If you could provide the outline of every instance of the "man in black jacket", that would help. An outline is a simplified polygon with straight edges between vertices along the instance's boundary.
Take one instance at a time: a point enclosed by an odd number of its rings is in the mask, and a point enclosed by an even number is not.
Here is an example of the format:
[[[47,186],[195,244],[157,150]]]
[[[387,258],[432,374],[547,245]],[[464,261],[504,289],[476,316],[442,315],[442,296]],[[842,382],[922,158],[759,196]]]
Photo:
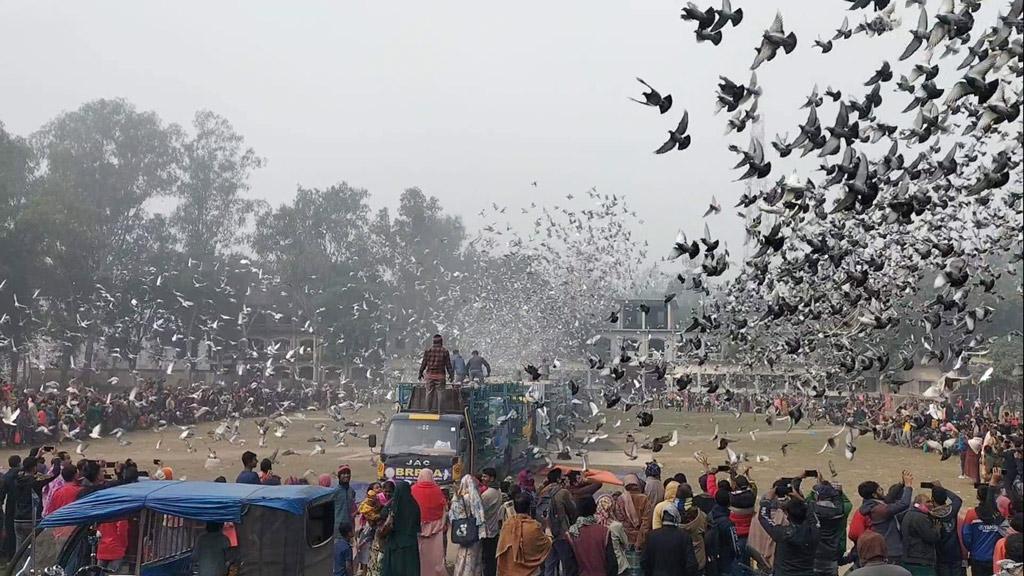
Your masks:
[[[15,545],[16,547],[29,538],[40,518],[33,497],[34,493],[41,500],[41,489],[56,477],[39,474],[37,468],[38,462],[37,458],[31,456],[23,460],[22,466],[14,480],[14,533],[17,539]]]
[[[966,572],[963,566],[963,559],[958,530],[958,520],[963,501],[955,492],[946,489],[937,480],[933,483],[932,498],[935,505],[931,510],[931,515],[939,520],[940,540],[937,546],[937,558],[936,569],[938,576],[965,576]]]
[[[939,520],[930,516],[930,508],[933,504],[931,497],[927,494],[920,494],[915,497],[914,504],[905,514],[901,523],[904,550],[903,565],[914,576],[935,576],[936,554],[936,547],[940,541],[941,535]]]
[[[814,571],[815,576],[837,576],[842,541],[845,536],[846,517],[843,498],[839,491],[827,481],[822,481],[813,489],[814,501],[809,504],[813,509],[820,525],[820,540],[815,550]]]
[[[641,566],[644,576],[691,576],[698,573],[698,564],[691,538],[687,532],[679,527],[681,516],[677,508],[669,505],[662,513],[662,526],[649,533],[641,560]]]
[[[776,550],[773,565],[775,576],[811,576],[814,571],[814,560],[820,533],[818,521],[813,508],[808,506],[799,490],[799,478],[793,478],[791,484],[788,499],[783,508],[789,525],[784,526],[776,524],[771,520],[771,512],[773,507],[778,505],[777,501],[763,500],[758,519],[760,524],[776,544]]]
[[[19,455],[11,455],[8,460],[9,470],[5,472],[0,483],[0,503],[4,507],[3,528],[4,538],[1,553],[2,557],[6,559],[12,558],[16,549],[16,541],[14,529],[14,493],[15,479],[21,468],[22,460]]]

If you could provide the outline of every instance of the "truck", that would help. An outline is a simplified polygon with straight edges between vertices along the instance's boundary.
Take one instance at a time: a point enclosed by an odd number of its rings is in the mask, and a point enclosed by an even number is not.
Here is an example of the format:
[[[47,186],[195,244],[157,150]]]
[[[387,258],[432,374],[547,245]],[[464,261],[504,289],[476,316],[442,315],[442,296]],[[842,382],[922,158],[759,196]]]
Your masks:
[[[535,437],[537,385],[503,382],[451,389],[440,389],[440,407],[425,405],[425,388],[420,384],[400,383],[397,392],[399,409],[387,422],[378,458],[377,475],[379,480],[402,480],[415,482],[423,469],[431,469],[438,485],[458,484],[464,474],[478,474],[487,467],[496,468],[499,478],[518,470],[529,467],[533,460],[529,448]]]

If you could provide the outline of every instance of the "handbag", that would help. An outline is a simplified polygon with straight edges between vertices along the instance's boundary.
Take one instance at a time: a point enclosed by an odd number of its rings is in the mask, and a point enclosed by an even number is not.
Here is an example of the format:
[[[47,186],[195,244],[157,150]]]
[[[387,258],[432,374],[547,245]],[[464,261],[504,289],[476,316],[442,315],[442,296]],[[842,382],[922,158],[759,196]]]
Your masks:
[[[475,543],[479,540],[479,534],[478,527],[475,516],[471,514],[463,498],[459,497],[462,502],[462,507],[467,516],[453,520],[451,526],[451,541],[456,544],[461,545],[471,545]]]

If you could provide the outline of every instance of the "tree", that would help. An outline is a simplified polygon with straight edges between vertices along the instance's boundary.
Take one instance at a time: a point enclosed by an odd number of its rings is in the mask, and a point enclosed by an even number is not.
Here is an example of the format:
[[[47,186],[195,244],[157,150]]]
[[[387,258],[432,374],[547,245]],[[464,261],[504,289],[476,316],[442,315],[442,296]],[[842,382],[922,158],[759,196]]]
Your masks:
[[[252,171],[262,166],[264,162],[251,148],[244,148],[244,139],[225,118],[209,111],[198,111],[193,120],[194,135],[182,144],[181,161],[181,180],[174,194],[181,200],[172,213],[171,221],[188,256],[197,260],[207,259],[237,244],[254,209],[254,201],[240,196],[249,189],[248,178]]]
[[[6,355],[10,369],[12,380],[16,379],[21,352],[27,344],[37,323],[37,319],[32,316],[32,309],[22,307],[32,302],[31,280],[35,274],[33,268],[38,262],[38,242],[31,230],[24,225],[24,212],[29,201],[35,168],[35,159],[31,149],[24,139],[8,134],[0,122],[0,352]]]
[[[73,112],[62,113],[34,134],[31,141],[45,171],[39,180],[39,188],[25,214],[28,224],[41,232],[44,252],[50,263],[40,285],[46,287],[51,336],[65,347],[61,364],[66,370],[71,357],[82,343],[86,343],[86,359],[92,359],[91,349],[100,334],[99,318],[102,312],[95,306],[97,292],[118,293],[120,288],[114,282],[127,262],[147,248],[134,241],[146,218],[145,205],[149,199],[172,194],[179,179],[178,162],[181,131],[176,125],[166,126],[155,113],[138,111],[123,99],[90,101]]]

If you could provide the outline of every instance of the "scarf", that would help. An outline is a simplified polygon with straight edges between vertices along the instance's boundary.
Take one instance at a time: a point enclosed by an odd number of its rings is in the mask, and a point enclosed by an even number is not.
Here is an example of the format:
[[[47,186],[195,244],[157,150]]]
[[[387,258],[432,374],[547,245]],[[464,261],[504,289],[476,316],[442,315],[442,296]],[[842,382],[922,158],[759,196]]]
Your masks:
[[[611,516],[613,507],[615,503],[616,498],[610,494],[602,494],[596,498],[597,510],[595,516],[597,523],[603,526],[608,527],[613,520]]]
[[[640,527],[640,519],[632,499],[632,495],[628,490],[629,485],[639,488],[640,484],[639,478],[634,474],[625,475],[624,484],[628,491],[621,495],[615,504],[614,513],[615,517],[635,528]]]
[[[517,514],[506,521],[498,539],[497,550],[499,573],[509,576],[532,576],[543,564],[551,548],[551,539],[545,535],[540,525],[537,521],[525,514]]]
[[[876,532],[869,530],[860,536],[857,542],[856,550],[862,564],[866,564],[878,560],[884,561],[887,555],[887,547],[884,537]]]
[[[421,514],[421,523],[433,522],[442,518],[445,512],[446,502],[444,495],[433,479],[433,474],[431,470],[425,469],[421,471],[418,481],[411,488],[412,495],[419,506]]]
[[[572,538],[578,538],[580,535],[580,531],[583,527],[598,524],[596,516],[581,516],[576,521],[569,529],[569,533]]]
[[[449,512],[449,517],[453,520],[474,517],[478,526],[485,525],[485,517],[482,502],[478,488],[476,479],[470,475],[464,475],[461,481],[457,497],[453,497],[451,510]]]

